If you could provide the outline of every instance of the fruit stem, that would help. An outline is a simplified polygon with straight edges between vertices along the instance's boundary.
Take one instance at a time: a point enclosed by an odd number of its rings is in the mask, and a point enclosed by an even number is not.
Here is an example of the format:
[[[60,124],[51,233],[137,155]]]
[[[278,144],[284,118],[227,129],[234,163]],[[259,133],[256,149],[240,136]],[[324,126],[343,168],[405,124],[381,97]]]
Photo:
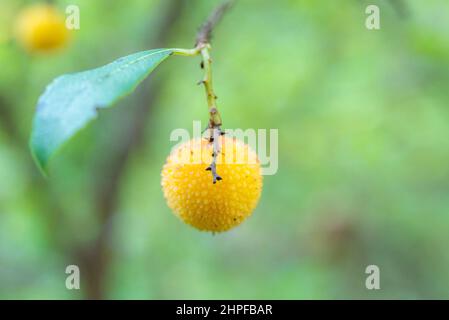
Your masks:
[[[213,146],[212,156],[213,158],[211,164],[205,169],[212,172],[214,184],[222,179],[216,172],[217,157],[221,150],[220,147],[220,136],[225,133],[221,130],[222,120],[216,105],[217,97],[214,92],[212,82],[212,67],[211,69],[212,60],[210,54],[211,47],[210,43],[213,29],[221,19],[223,15],[231,6],[234,1],[228,0],[217,7],[211,14],[206,21],[201,27],[197,35],[196,40],[195,48],[191,49],[173,49],[173,53],[177,55],[188,56],[195,56],[201,54],[202,58],[201,67],[204,71],[204,78],[197,84],[203,84],[205,89],[206,97],[208,106],[209,118],[208,128],[210,132],[209,141]]]
[[[214,184],[222,179],[217,173],[216,167],[217,157],[220,152],[220,140],[219,138],[222,133],[221,128],[222,122],[221,117],[216,105],[216,101],[217,97],[214,92],[212,82],[212,71],[211,66],[212,60],[209,51],[211,47],[209,43],[201,44],[203,43],[198,43],[198,45],[202,45],[201,53],[202,57],[202,61],[201,66],[204,70],[204,77],[202,81],[199,82],[204,85],[209,113],[209,122],[208,126],[210,133],[209,138],[209,142],[212,143],[213,148],[212,155],[213,159],[211,165],[205,170],[210,170],[212,174]]]
[[[204,68],[205,74],[203,79],[200,83],[204,84],[207,101],[208,105],[209,115],[209,128],[215,128],[221,126],[222,123],[220,114],[216,106],[216,101],[217,97],[214,92],[212,84],[212,73],[211,66],[212,60],[210,56],[209,49],[210,51],[210,45],[206,44],[202,50],[201,48],[202,62],[201,66]]]
[[[208,106],[209,114],[210,118],[209,123],[209,128],[215,128],[221,126],[221,117],[219,112],[216,106],[216,101],[217,97],[214,92],[212,84],[212,73],[211,66],[212,60],[209,51],[211,47],[209,43],[203,43],[199,42],[195,48],[191,49],[184,49],[178,48],[172,49],[174,54],[184,56],[195,56],[201,54],[202,58],[201,66],[205,72],[203,79],[198,84],[204,84]]]

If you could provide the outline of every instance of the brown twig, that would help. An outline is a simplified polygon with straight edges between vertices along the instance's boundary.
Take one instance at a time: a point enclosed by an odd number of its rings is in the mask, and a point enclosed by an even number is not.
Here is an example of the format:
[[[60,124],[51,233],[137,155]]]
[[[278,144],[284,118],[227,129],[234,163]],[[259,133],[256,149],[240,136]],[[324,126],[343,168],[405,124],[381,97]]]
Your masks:
[[[216,8],[210,15],[200,28],[197,34],[195,46],[198,46],[202,44],[207,44],[211,42],[213,29],[219,23],[223,16],[226,11],[233,5],[234,1],[233,0],[229,0],[224,2]]]
[[[234,1],[225,1],[214,10],[202,26],[197,34],[196,41],[196,47],[200,50],[202,57],[201,68],[204,69],[204,78],[198,83],[204,85],[208,105],[209,117],[209,122],[208,127],[210,132],[209,141],[213,147],[212,155],[213,159],[210,165],[205,170],[211,171],[214,185],[218,181],[222,180],[222,177],[218,175],[216,166],[217,162],[217,157],[221,150],[219,136],[223,134],[221,130],[222,120],[216,104],[217,97],[214,92],[212,82],[212,72],[211,68],[212,60],[209,51],[211,49],[210,42],[212,37],[212,33],[214,28],[222,18],[225,12],[230,8]]]
[[[88,299],[101,299],[105,297],[105,277],[111,257],[109,253],[109,240],[111,237],[113,216],[117,206],[117,201],[120,188],[120,182],[126,167],[129,155],[138,148],[142,139],[145,127],[146,120],[158,96],[159,88],[160,83],[151,83],[151,87],[148,87],[141,91],[141,96],[138,97],[139,102],[133,114],[125,137],[115,149],[113,153],[108,158],[109,164],[101,174],[102,178],[98,183],[96,190],[96,202],[97,214],[102,227],[96,239],[91,243],[84,247],[78,248],[75,252],[75,256],[81,263],[82,271],[85,275],[86,295]],[[172,0],[169,4],[158,32],[153,42],[155,46],[164,46],[168,35],[183,11],[185,0]]]

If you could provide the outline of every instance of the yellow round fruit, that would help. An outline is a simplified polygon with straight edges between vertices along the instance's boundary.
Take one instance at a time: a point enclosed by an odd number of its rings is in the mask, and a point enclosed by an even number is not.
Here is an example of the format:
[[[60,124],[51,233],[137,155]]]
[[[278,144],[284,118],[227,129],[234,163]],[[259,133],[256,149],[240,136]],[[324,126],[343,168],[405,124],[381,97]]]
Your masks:
[[[18,15],[15,26],[15,32],[18,42],[24,46],[28,50],[32,52],[44,52],[49,51],[63,47],[67,43],[69,34],[65,24],[64,16],[52,6],[47,4],[38,4],[26,8]]]
[[[211,172],[206,170],[212,162],[212,156],[213,148],[211,143],[204,139],[193,139],[175,148],[168,157],[162,171],[162,188],[169,207],[173,210],[175,214],[188,224],[200,230],[216,232],[226,231],[242,223],[254,210],[260,197],[262,188],[262,179],[260,163],[255,152],[244,143],[234,138],[220,137],[219,141],[221,150],[217,157],[217,173],[223,179],[214,184]]]

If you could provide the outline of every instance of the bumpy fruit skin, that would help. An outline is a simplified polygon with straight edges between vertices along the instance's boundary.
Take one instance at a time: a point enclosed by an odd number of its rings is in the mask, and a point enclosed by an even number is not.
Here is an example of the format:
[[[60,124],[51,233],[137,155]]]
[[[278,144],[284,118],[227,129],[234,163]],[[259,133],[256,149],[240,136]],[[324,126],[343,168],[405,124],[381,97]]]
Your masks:
[[[69,34],[65,24],[64,16],[57,11],[53,6],[45,4],[38,4],[26,8],[18,15],[15,26],[15,32],[18,42],[22,44],[25,48],[31,52],[46,52],[63,47],[68,41]]]
[[[236,139],[221,137],[220,142],[222,150],[217,158],[217,172],[223,179],[213,185],[211,172],[206,170],[212,160],[213,146],[205,139],[193,139],[175,148],[167,159],[162,171],[162,188],[169,207],[173,210],[175,214],[188,224],[200,230],[216,232],[226,231],[242,223],[254,210],[260,197],[262,188],[262,179],[260,163],[255,152],[244,143]]]

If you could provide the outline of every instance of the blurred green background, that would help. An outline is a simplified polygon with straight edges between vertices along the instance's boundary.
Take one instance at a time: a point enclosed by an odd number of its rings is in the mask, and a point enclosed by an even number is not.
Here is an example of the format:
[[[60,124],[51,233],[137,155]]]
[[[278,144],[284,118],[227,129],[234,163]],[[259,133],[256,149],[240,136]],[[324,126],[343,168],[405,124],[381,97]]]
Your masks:
[[[73,32],[69,47],[53,54],[28,54],[6,35],[19,10],[36,1],[0,0],[0,187],[0,298],[80,299],[85,298],[146,299],[232,299],[449,298],[449,48],[449,1],[427,1],[239,0],[215,31],[213,42],[214,80],[225,128],[273,128],[279,130],[279,169],[276,175],[265,177],[262,198],[252,217],[228,233],[214,235],[195,230],[178,220],[166,205],[160,186],[160,170],[172,145],[168,136],[174,128],[192,129],[192,120],[208,121],[203,89],[195,84],[202,76],[198,58],[174,57],[165,62],[132,95],[120,101],[115,109],[101,111],[99,119],[74,138],[51,163],[50,179],[44,179],[33,162],[27,145],[36,101],[48,83],[58,75],[93,68],[133,52],[160,47],[193,47],[196,30],[218,1],[182,0],[81,0],[53,1],[63,13],[67,4],[80,5],[81,29]],[[367,4],[378,4],[381,15],[381,31],[368,31],[365,26]],[[81,269],[81,290],[67,290],[65,268],[74,263]],[[380,290],[365,289],[365,268],[372,263],[380,267]]]

